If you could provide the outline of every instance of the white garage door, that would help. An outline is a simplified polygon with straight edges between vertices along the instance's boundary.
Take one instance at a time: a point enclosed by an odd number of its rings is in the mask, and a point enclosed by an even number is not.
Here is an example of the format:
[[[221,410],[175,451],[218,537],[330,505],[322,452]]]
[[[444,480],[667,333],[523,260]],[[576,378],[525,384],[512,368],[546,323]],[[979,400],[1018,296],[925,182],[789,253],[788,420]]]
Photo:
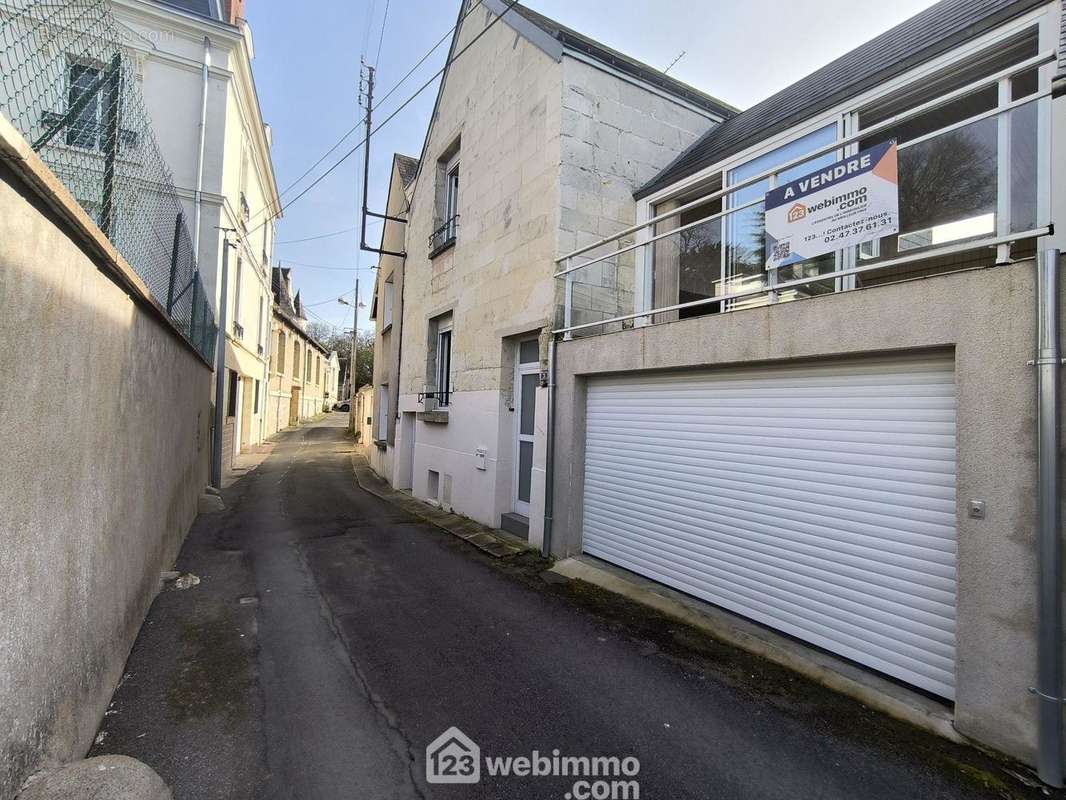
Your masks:
[[[584,551],[945,697],[954,697],[955,543],[955,375],[949,358],[918,360],[881,360],[788,368],[641,375],[591,380],[588,386],[584,532]]]

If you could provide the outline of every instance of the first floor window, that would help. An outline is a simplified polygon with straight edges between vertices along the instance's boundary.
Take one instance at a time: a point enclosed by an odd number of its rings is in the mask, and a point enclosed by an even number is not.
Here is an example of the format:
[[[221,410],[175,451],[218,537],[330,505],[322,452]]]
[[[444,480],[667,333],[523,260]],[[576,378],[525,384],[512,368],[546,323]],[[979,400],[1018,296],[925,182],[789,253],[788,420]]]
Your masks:
[[[227,417],[235,417],[237,412],[237,396],[239,381],[239,377],[237,371],[229,370],[229,383],[228,390]]]
[[[78,101],[85,99],[85,103],[70,122],[66,132],[66,144],[86,148],[95,148],[97,144],[101,104],[100,100],[101,90],[99,86],[90,98],[84,98],[97,82],[102,72],[98,67],[78,62],[70,63],[68,77],[68,108],[73,108]]]
[[[447,226],[445,239],[454,239],[456,235],[456,220],[458,215],[459,197],[459,163],[457,159],[449,166],[446,179],[446,222]]]

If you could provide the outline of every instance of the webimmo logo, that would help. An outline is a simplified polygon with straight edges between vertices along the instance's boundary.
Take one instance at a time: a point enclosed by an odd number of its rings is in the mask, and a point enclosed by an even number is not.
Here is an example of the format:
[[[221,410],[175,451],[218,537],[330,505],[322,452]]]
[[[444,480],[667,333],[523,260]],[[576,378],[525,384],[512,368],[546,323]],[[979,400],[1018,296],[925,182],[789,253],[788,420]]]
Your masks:
[[[454,725],[438,737],[426,749],[426,782],[438,784],[474,784],[480,781],[480,747]]]
[[[564,800],[640,800],[640,761],[634,756],[578,756],[564,755],[558,748],[544,752],[534,749],[529,755],[507,756],[485,756],[485,771],[490,780],[542,778],[565,778],[570,790],[561,793]],[[429,784],[475,784],[481,780],[481,748],[454,725],[438,737],[426,749],[426,777]]]
[[[807,207],[801,203],[795,203],[789,210],[787,216],[788,223],[796,222],[806,217],[808,212]]]

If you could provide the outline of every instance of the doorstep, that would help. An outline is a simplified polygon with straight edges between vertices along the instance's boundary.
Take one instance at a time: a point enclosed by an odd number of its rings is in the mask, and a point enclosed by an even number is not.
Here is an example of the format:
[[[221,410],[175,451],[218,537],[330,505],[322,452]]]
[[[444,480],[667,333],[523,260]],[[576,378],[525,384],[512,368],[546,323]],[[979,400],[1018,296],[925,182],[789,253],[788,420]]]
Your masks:
[[[352,460],[357,482],[361,488],[423,520],[432,524],[471,544],[495,558],[509,558],[523,551],[525,543],[510,534],[490,528],[468,518],[442,510],[438,507],[420,500],[405,492],[395,490],[371,469],[365,456],[353,451]]]
[[[700,629],[721,641],[788,668],[827,687],[857,700],[870,708],[955,742],[974,744],[955,729],[952,711],[935,700],[848,662],[727,611],[595,558],[583,555],[559,561],[550,570],[568,578],[581,580],[650,607]]]

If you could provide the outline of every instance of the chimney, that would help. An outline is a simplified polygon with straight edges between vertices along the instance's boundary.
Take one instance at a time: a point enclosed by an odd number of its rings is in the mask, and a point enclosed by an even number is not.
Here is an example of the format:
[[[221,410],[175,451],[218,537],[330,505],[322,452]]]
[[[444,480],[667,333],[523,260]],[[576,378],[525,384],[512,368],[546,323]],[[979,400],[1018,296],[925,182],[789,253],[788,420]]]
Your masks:
[[[226,20],[232,25],[238,25],[238,22],[245,19],[245,0],[225,0],[225,4]]]

